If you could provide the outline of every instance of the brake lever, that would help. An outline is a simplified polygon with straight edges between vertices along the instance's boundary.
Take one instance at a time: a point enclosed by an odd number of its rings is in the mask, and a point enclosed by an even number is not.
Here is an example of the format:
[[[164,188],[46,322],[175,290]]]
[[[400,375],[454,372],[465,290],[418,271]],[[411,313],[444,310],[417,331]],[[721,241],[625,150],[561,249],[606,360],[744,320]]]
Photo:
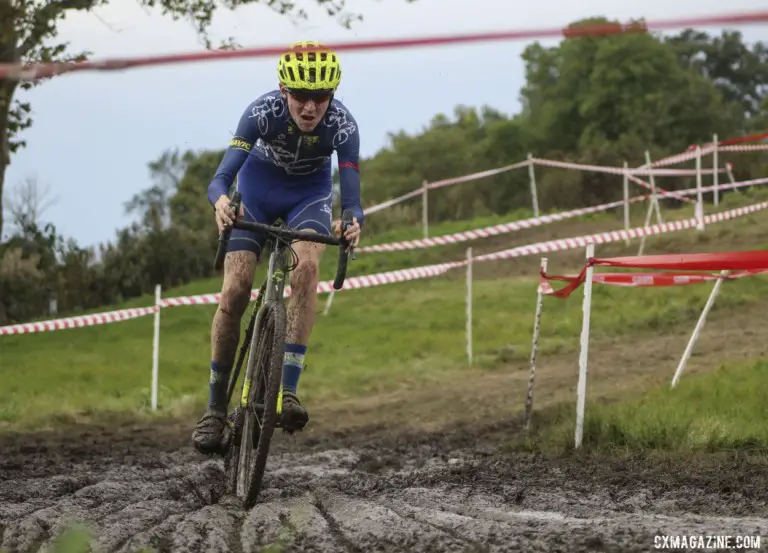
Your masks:
[[[342,240],[346,245],[345,251],[353,261],[356,259],[355,252],[355,247],[353,243],[346,240],[345,235],[347,229],[354,224],[350,222],[342,223],[342,233],[341,231]]]
[[[232,226],[219,233],[217,250],[214,262],[214,267],[217,271],[223,269],[224,259],[226,255],[226,250],[232,231]],[[237,219],[237,214],[239,213],[241,202],[241,195],[239,191],[235,191],[230,201],[230,207],[235,211],[235,222]]]
[[[232,199],[230,203],[230,207],[234,213],[234,222],[237,222],[238,219],[242,201],[242,197],[240,192],[236,190],[233,194]]]

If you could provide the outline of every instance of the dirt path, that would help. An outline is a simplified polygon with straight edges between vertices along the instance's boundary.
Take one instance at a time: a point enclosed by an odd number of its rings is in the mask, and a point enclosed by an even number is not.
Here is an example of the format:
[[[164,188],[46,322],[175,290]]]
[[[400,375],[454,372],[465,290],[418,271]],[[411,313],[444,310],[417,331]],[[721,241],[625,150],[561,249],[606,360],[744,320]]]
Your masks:
[[[203,459],[188,448],[169,453],[141,447],[120,451],[96,451],[91,459],[61,449],[44,475],[19,469],[5,472],[0,487],[0,524],[3,546],[10,551],[36,551],[73,519],[86,520],[96,535],[91,546],[101,551],[129,552],[148,546],[160,551],[197,552],[257,552],[269,545],[280,545],[274,551],[356,552],[365,551],[650,551],[658,534],[695,534],[766,535],[768,528],[768,465],[755,461],[711,459],[697,466],[636,459],[609,461],[593,458],[544,460],[531,455],[500,456],[488,448],[448,449],[441,438],[424,436],[419,440],[396,446],[384,443],[311,452],[290,451],[291,447],[278,447],[272,459],[260,504],[245,513],[234,499],[220,496],[223,477],[221,462]]]
[[[638,459],[611,460],[590,456],[566,456],[555,459],[501,452],[497,444],[517,431],[528,371],[525,363],[412,392],[350,401],[313,413],[313,430],[297,438],[277,438],[259,505],[245,513],[234,499],[223,495],[222,462],[200,456],[189,448],[190,422],[124,423],[110,429],[85,428],[0,437],[0,547],[12,552],[42,551],[73,520],[84,521],[93,529],[93,548],[106,552],[129,552],[147,546],[162,552],[257,552],[272,544],[270,551],[322,552],[467,551],[654,551],[654,535],[762,535],[762,549],[768,549],[768,462],[765,458],[736,456],[678,460]],[[622,340],[600,342],[592,351],[589,399],[609,398],[670,380],[687,335],[637,336],[630,347]],[[713,315],[692,361],[691,372],[717,367],[722,361],[756,357],[765,342],[753,333],[764,312],[757,306]],[[572,397],[576,382],[576,354],[542,359],[537,385],[536,410]]]

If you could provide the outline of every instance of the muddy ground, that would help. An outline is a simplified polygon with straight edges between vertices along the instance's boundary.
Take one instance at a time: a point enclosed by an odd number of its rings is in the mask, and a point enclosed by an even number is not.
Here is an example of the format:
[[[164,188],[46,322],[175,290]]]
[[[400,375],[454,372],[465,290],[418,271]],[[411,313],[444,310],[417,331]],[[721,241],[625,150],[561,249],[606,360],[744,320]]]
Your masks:
[[[747,456],[709,457],[688,461],[631,458],[609,460],[566,454],[556,458],[499,451],[496,442],[519,422],[510,420],[490,428],[461,429],[449,434],[392,435],[379,433],[321,434],[277,438],[260,503],[247,513],[234,498],[221,495],[223,481],[222,462],[201,456],[188,447],[188,425],[160,424],[152,428],[130,425],[111,431],[88,429],[75,436],[68,433],[0,438],[0,540],[7,551],[43,551],[71,520],[86,521],[94,532],[94,550],[127,553],[147,546],[159,551],[198,552],[257,552],[272,544],[270,551],[334,552],[447,551],[654,551],[654,535],[726,534],[736,536],[762,535],[762,549],[768,549],[768,462]]]
[[[306,552],[521,552],[657,551],[655,536],[727,535],[761,537],[761,550],[768,551],[768,460],[765,456],[738,454],[703,455],[692,459],[561,454],[558,458],[503,450],[498,444],[520,432],[519,410],[527,381],[527,362],[502,364],[498,369],[456,382],[436,382],[427,389],[341,401],[313,417],[309,431],[293,438],[277,435],[259,504],[246,513],[233,497],[223,496],[223,462],[201,456],[190,448],[189,438],[193,422],[119,422],[105,428],[85,427],[38,433],[0,435],[0,551],[18,552],[45,551],[71,521],[85,522],[92,529],[94,551],[131,553],[147,546],[159,552],[199,553],[277,551]],[[623,337],[597,343],[590,361],[589,399],[609,398],[669,382],[691,328],[678,331],[634,336],[631,348]],[[712,313],[685,375],[765,355],[764,305]],[[537,378],[536,407],[573,398],[576,376],[574,354],[542,357]],[[728,549],[678,547],[676,551],[724,551]],[[348,430],[333,432],[345,420]],[[477,419],[498,421],[491,427]]]

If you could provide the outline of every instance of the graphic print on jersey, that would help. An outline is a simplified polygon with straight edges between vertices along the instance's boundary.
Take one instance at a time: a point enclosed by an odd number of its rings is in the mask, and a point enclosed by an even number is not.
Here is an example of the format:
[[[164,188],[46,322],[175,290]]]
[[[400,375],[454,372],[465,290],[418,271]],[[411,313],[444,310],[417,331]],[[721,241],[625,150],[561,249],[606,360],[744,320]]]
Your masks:
[[[287,103],[278,90],[264,95],[255,101],[243,115],[252,130],[245,135],[253,137],[254,142],[251,148],[240,142],[243,137],[236,136],[231,146],[248,152],[255,157],[251,162],[258,160],[280,168],[289,176],[300,177],[312,175],[321,172],[330,172],[330,164],[333,151],[338,151],[352,144],[358,130],[355,120],[342,104],[336,100],[332,100],[325,114],[313,132],[306,134],[301,133],[292,123]],[[343,163],[344,168],[350,165]]]
[[[346,142],[353,133],[357,130],[355,124],[348,120],[346,111],[338,107],[333,106],[328,108],[324,123],[330,128],[336,127],[336,132],[333,137],[332,142],[334,148],[337,148]]]
[[[249,119],[256,118],[261,135],[266,135],[269,130],[269,119],[268,115],[271,113],[272,117],[276,119],[284,116],[286,112],[286,106],[282,96],[276,96],[268,95],[263,98],[264,101],[253,106],[251,115]]]

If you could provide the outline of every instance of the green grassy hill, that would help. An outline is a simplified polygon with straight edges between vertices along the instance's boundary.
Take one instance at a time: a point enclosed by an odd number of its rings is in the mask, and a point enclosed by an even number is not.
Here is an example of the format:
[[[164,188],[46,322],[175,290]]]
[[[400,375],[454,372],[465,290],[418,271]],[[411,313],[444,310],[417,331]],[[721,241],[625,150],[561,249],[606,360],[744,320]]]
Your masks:
[[[538,256],[476,265],[474,296],[474,367],[468,367],[465,350],[465,271],[455,270],[442,277],[337,293],[329,316],[318,315],[299,392],[318,427],[396,424],[425,427],[448,424],[457,417],[472,420],[502,410],[506,415],[522,408],[527,377],[539,260]],[[165,416],[193,420],[207,398],[210,325],[215,306],[185,306],[161,311],[159,414],[149,413],[153,321],[150,317],[95,327],[0,338],[0,354],[4,383],[0,391],[0,429],[30,429],[97,420],[107,413],[123,417]],[[622,397],[668,381],[711,287],[707,284],[665,289],[627,289],[595,286],[591,355],[596,368],[590,375],[590,399]],[[537,409],[574,400],[582,301],[579,293],[567,301],[547,297],[542,328]],[[391,254],[362,252],[350,266],[350,276],[463,258],[467,245],[481,253],[533,242],[622,228],[621,215],[602,214],[493,238],[451,246]],[[768,241],[767,211],[708,227],[704,233],[691,230],[648,239],[646,253],[751,249],[764,247]],[[762,317],[758,302],[768,293],[768,279],[755,277],[725,284],[706,331],[717,333],[743,319],[745,325]],[[690,373],[706,372],[725,363],[746,364],[760,357],[754,346],[744,349],[749,337],[743,333],[713,355],[692,358]],[[551,272],[574,272],[583,262],[584,250],[549,254]],[[166,297],[218,292],[220,277],[164,291]],[[434,235],[512,220],[511,216],[434,226]],[[636,240],[628,247],[622,242],[597,248],[598,255],[634,255],[640,242]],[[379,243],[420,237],[420,228],[374,237],[369,242]],[[738,198],[732,195],[719,210],[760,201],[766,194],[751,194]],[[326,255],[320,278],[332,279],[336,255]],[[690,209],[664,212],[665,220],[691,217]],[[121,307],[152,305],[152,297],[134,299]],[[711,349],[713,342],[704,337],[697,351]],[[644,214],[636,208],[633,223],[640,225]],[[642,346],[655,350],[642,357],[636,354]],[[321,295],[317,309],[322,310],[326,296]],[[620,364],[631,357],[630,369]]]

